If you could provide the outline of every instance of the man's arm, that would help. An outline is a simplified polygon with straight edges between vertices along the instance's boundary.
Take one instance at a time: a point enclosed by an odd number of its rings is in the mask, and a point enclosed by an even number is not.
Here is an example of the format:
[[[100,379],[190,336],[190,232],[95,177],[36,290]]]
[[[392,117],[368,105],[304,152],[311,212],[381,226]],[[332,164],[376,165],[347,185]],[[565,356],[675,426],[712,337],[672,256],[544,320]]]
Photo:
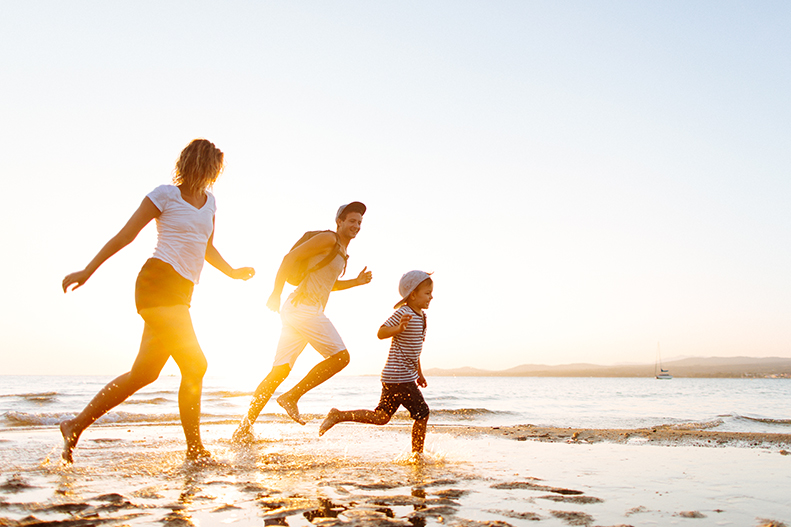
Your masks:
[[[299,260],[320,254],[329,252],[334,246],[336,242],[336,235],[332,232],[324,232],[311,238],[285,255],[277,272],[273,290],[267,302],[267,306],[275,312],[279,312],[280,306],[280,299],[289,269]]]
[[[333,286],[332,291],[339,291],[366,284],[370,282],[372,278],[372,272],[367,271],[367,266],[363,268],[363,269],[355,279],[347,280],[337,280]]]

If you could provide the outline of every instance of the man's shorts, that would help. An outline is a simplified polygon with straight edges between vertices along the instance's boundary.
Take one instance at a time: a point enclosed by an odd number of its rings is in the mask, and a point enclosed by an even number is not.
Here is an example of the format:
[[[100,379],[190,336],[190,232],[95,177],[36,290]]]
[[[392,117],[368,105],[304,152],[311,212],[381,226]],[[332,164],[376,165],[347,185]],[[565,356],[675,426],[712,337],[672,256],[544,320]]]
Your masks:
[[[190,306],[194,286],[193,282],[182,276],[169,264],[156,258],[151,258],[146,261],[138,275],[135,287],[135,301],[137,311],[147,308],[180,305]]]
[[[385,412],[388,416],[392,416],[402,404],[410,413],[410,416],[416,420],[421,420],[429,417],[430,411],[428,406],[424,399],[421,391],[415,382],[407,383],[382,383],[382,391],[379,404],[375,410]]]
[[[281,318],[283,325],[273,366],[288,364],[292,369],[296,360],[308,343],[326,359],[346,349],[346,347],[334,326],[324,313],[322,305],[311,305],[302,303],[294,306],[289,298],[281,307]]]

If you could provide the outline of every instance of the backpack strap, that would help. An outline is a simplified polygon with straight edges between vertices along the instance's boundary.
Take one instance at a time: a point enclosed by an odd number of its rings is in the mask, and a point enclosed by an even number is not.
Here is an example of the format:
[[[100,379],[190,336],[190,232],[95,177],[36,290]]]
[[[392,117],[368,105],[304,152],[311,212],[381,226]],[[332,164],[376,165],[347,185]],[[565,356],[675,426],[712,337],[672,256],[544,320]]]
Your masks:
[[[334,260],[337,255],[341,254],[341,248],[338,236],[336,232],[327,230],[323,232],[332,232],[335,236],[336,241],[334,246],[328,255],[314,266],[306,271],[305,277],[309,274],[315,272],[324,267]],[[348,255],[341,255],[344,260],[344,264],[343,271],[341,275],[345,274],[346,266],[348,259]]]

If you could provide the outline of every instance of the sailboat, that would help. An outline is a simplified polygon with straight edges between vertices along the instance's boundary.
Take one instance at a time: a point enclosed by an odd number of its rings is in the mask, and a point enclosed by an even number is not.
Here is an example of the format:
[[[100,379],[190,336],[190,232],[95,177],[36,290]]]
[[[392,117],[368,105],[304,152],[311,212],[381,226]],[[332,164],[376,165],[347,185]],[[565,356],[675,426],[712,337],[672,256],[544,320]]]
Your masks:
[[[669,371],[670,370],[663,369],[662,366],[659,342],[657,344],[657,353],[655,367],[655,378],[657,379],[668,380],[673,378]]]

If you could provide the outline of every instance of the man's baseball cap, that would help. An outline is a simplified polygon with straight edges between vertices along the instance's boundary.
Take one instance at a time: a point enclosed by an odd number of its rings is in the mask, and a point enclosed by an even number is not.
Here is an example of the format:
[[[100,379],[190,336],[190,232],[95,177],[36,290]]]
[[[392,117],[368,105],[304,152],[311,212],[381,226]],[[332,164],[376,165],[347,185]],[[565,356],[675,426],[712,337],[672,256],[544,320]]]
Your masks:
[[[361,215],[365,215],[366,207],[363,203],[355,201],[347,204],[341,205],[338,210],[336,214],[336,222],[344,212],[348,210],[348,212],[359,212]]]
[[[403,298],[394,306],[394,310],[406,304],[409,296],[423,281],[430,278],[430,273],[418,270],[414,270],[406,273],[402,276],[399,282],[399,293]]]

